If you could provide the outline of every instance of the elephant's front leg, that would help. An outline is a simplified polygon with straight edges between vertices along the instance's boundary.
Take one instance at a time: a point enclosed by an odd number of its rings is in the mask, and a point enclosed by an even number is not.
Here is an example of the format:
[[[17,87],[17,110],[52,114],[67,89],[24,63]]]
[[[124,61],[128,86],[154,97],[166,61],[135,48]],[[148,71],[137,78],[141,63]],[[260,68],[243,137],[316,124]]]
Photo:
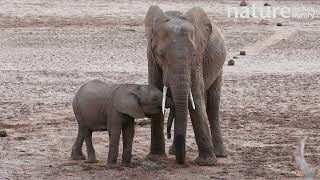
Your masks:
[[[131,119],[124,125],[122,133],[123,141],[123,147],[122,162],[122,166],[131,166],[132,148],[134,136],[134,119]]]
[[[206,109],[205,104],[205,99],[203,93],[199,87],[193,87],[192,90],[192,94],[194,95],[195,111],[193,108],[189,100],[189,108],[191,120],[195,135],[196,141],[198,148],[199,154],[195,161],[197,164],[206,166],[210,166],[214,165],[217,161],[214,151],[213,145],[210,136],[207,117],[205,109]]]
[[[109,147],[107,167],[110,168],[115,168],[117,165],[117,160],[119,149],[119,143],[121,132],[121,125],[119,124],[117,125],[113,125],[109,126],[108,124],[109,132]]]
[[[225,147],[224,147],[219,120],[219,111],[220,101],[221,91],[222,73],[215,81],[207,91],[207,112],[210,125],[211,134],[212,142],[214,146],[214,151],[216,156],[219,157],[225,157],[227,156],[227,152]]]
[[[160,155],[164,156],[166,155],[165,150],[165,142],[163,129],[164,127],[164,119],[162,114],[158,114],[156,115],[152,115],[151,120],[151,143],[150,152],[149,156],[156,155]]]
[[[165,142],[163,129],[164,127],[164,118],[162,114],[158,114],[156,115],[152,115],[151,118],[151,143],[149,157],[150,158],[155,155],[158,156],[166,156],[165,149]],[[163,86],[162,81],[162,75],[159,71],[159,69],[155,63],[155,61],[153,58],[152,54],[151,49],[148,49],[147,53],[148,57],[148,82],[149,86],[152,86],[157,88],[161,90]]]

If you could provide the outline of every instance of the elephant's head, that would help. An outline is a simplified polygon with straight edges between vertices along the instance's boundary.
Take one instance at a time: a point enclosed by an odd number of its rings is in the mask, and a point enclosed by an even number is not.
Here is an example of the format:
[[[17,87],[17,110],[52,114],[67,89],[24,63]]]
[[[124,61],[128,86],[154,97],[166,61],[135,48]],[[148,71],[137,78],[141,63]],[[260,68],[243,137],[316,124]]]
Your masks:
[[[174,133],[176,145],[176,159],[178,163],[184,163],[185,157],[185,142],[187,122],[188,102],[190,102],[195,109],[192,99],[191,86],[198,86],[196,78],[200,78],[200,75],[202,58],[206,46],[212,32],[212,27],[209,19],[204,11],[198,7],[193,8],[184,14],[173,11],[164,13],[158,6],[151,6],[145,18],[145,29],[148,40],[148,58],[153,60],[155,65],[162,76],[164,94],[164,98],[168,87],[169,88],[172,96],[175,107],[175,119]]]
[[[134,118],[138,118],[149,117],[153,114],[157,114],[161,113],[162,92],[156,88],[145,85],[129,84],[121,85],[116,91],[113,95],[114,103],[115,108],[120,112],[128,115]],[[173,101],[169,98],[165,105],[168,108],[173,107]]]

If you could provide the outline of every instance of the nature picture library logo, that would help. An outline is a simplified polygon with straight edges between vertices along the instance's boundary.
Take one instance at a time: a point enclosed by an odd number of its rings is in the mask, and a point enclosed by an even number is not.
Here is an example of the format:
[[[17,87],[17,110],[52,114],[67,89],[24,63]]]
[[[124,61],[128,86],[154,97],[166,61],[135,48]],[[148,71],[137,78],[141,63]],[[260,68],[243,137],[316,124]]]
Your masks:
[[[254,18],[261,19],[284,18],[306,19],[313,19],[319,16],[320,14],[320,7],[305,6],[287,7],[276,7],[266,6],[268,7],[263,6],[259,7],[254,4],[250,5],[252,6],[238,7],[228,7],[227,9],[229,18]]]

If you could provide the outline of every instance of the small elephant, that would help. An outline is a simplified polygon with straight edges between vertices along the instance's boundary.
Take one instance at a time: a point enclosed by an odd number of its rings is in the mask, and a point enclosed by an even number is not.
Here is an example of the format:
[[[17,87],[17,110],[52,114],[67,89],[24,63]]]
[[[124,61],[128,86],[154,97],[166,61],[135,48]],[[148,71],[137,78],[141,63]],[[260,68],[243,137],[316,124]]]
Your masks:
[[[149,117],[154,114],[161,114],[162,92],[155,88],[147,86],[149,85],[125,84],[107,84],[99,80],[92,80],[85,84],[79,89],[74,98],[72,104],[74,113],[78,123],[78,135],[72,149],[71,157],[75,160],[80,160],[85,158],[82,152],[82,144],[85,139],[88,156],[88,160],[85,162],[95,162],[97,161],[94,149],[92,143],[92,131],[108,131],[109,135],[109,148],[107,165],[114,168],[117,164],[117,160],[119,148],[119,141],[121,132],[122,130],[123,142],[122,166],[129,166],[131,163],[131,156],[134,133],[134,119],[137,118]],[[172,100],[170,99],[166,103],[166,107],[172,107]]]

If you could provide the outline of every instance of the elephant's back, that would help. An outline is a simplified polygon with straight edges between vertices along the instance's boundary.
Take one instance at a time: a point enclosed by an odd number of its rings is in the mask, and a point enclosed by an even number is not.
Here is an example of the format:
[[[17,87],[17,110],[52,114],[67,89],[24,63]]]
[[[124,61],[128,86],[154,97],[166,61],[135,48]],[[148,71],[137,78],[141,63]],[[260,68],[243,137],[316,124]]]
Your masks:
[[[109,97],[108,96],[108,92],[111,91],[114,85],[112,84],[107,84],[101,81],[97,80],[93,80],[86,83],[82,86],[81,87],[76,94],[73,100],[73,106],[74,112],[77,118],[78,122],[83,124],[86,126],[91,126],[98,123],[105,123],[106,125],[106,110],[109,103],[108,102]]]
[[[116,86],[112,84],[107,84],[99,80],[93,80],[91,81],[90,81],[81,86],[75,96],[76,102],[78,102],[78,104],[83,104],[90,103],[90,105],[97,104],[99,104],[107,98],[108,98],[108,92],[112,90],[112,87]]]

